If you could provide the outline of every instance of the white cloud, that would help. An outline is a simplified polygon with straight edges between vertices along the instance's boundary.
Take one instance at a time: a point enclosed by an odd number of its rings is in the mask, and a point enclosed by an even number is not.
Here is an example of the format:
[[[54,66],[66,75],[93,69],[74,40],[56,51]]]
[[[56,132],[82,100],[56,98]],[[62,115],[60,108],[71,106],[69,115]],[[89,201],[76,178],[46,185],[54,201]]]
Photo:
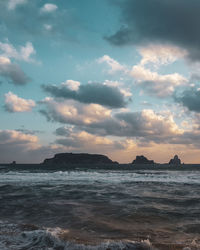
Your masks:
[[[148,66],[153,66],[157,68],[163,65],[171,64],[172,63],[187,56],[187,51],[178,47],[170,45],[160,45],[150,45],[146,47],[139,47],[138,50],[142,57],[140,62],[131,68],[130,70],[128,66],[122,65],[117,61],[107,55],[105,55],[97,60],[98,63],[106,63],[110,68],[109,73],[114,74],[120,71],[124,74],[125,78],[129,77],[133,77],[136,83],[140,85],[146,92],[152,95],[159,97],[166,97],[172,95],[176,87],[184,85],[190,82],[186,78],[178,73],[166,74],[161,74],[148,68]],[[125,85],[120,88],[122,94],[128,97],[132,95],[129,89]],[[115,84],[115,80],[113,83]]]
[[[35,150],[39,147],[38,142],[38,137],[34,135],[29,134],[25,134],[21,132],[13,130],[0,130],[0,153],[1,151],[0,158],[0,162],[11,162],[15,160],[16,161],[21,161],[25,160],[22,158],[26,158],[28,150],[29,151]]]
[[[45,115],[46,115],[48,119],[58,121],[62,123],[77,124],[90,124],[101,120],[110,117],[111,111],[111,110],[104,107],[98,104],[86,104],[84,105],[78,102],[71,100],[63,101],[62,103],[57,101],[52,98],[47,97],[41,103],[45,104],[47,108],[47,111],[45,111]]]
[[[152,63],[156,65],[156,66],[165,65],[172,63],[179,59],[184,58],[188,54],[186,50],[175,46],[169,45],[161,45],[155,44],[157,45],[150,45],[146,47],[139,47],[138,50],[139,52],[142,57],[140,64],[143,65],[150,63]]]
[[[64,82],[63,81],[62,86],[66,86],[67,88],[73,91],[77,91],[79,89],[80,83],[79,81],[69,80],[68,80]]]
[[[185,85],[188,81],[186,78],[181,75],[177,73],[171,74],[161,75],[157,73],[145,68],[141,65],[135,65],[130,72],[130,74],[136,81],[136,83],[141,84],[144,89],[145,90],[152,95],[154,95],[160,97],[164,97],[172,95],[174,91],[177,86]]]
[[[19,53],[19,56],[21,53],[21,59],[27,62],[29,62],[33,60],[29,58],[32,57],[30,56],[36,53],[36,52],[31,42],[27,42],[25,46],[23,47],[22,45]],[[20,59],[20,56],[19,57]]]
[[[118,62],[109,56],[108,55],[104,55],[104,56],[98,59],[97,62],[100,63],[105,63],[111,68],[108,72],[109,74],[113,74],[120,71],[124,71],[124,72],[126,71],[126,67],[120,64],[118,63],[120,62]]]
[[[173,135],[179,135],[183,133],[184,131],[178,127],[178,126],[175,122],[173,116],[170,112],[156,113],[151,109],[145,109],[141,112],[141,116],[145,122],[145,129],[149,130],[148,133],[149,135],[153,134],[152,135],[160,134],[161,137]],[[159,130],[159,134],[158,132]]]
[[[35,54],[36,54],[36,52],[31,42],[28,42],[24,45],[26,46],[20,46],[19,50],[16,49],[12,44],[8,42],[4,43],[0,42],[0,50],[1,56],[11,58],[13,58],[17,60],[20,60],[28,62],[34,62],[34,60],[30,57]]]
[[[84,146],[86,147],[90,146],[92,148],[97,147],[101,145],[105,146],[108,145],[112,145],[113,143],[111,139],[105,137],[97,136],[96,136],[84,131],[80,131],[75,133],[74,132],[70,133],[70,135],[66,136],[68,137],[63,139],[63,137],[61,138],[56,141],[63,145],[70,146],[77,148],[80,148]]]
[[[34,143],[38,141],[38,140],[37,136],[28,134],[25,134],[21,132],[14,130],[0,130],[0,138],[1,144],[16,143],[14,144],[29,143]]]
[[[126,85],[122,82],[116,81],[105,80],[103,84],[109,86],[114,87],[118,87],[121,93],[126,97],[131,97],[132,95],[132,94],[129,88],[125,86]]]
[[[8,9],[13,10],[17,7],[17,5],[25,4],[27,1],[28,0],[9,0],[8,3]]]
[[[11,64],[11,63],[10,59],[2,56],[0,58],[0,65],[6,65]]]
[[[167,74],[159,74],[158,72],[150,70],[147,66],[153,66],[157,68],[163,65],[171,64],[172,63],[179,59],[181,59],[187,56],[187,51],[178,47],[170,45],[161,45],[157,44],[155,45],[150,45],[146,47],[140,47],[138,50],[142,58],[138,65],[133,66],[132,69],[129,73],[136,81],[136,83],[141,85],[146,92],[152,95],[159,97],[166,97],[172,95],[176,87],[184,85],[189,82],[185,77],[177,73]]]
[[[45,5],[41,8],[41,12],[46,13],[48,13],[56,11],[58,7],[56,6],[58,5],[48,3],[47,4],[43,4]]]
[[[35,155],[33,155],[34,151],[40,149],[41,151],[41,147],[38,143],[38,137],[34,135],[30,134],[27,134],[19,131],[13,130],[0,130],[0,153],[1,151],[0,158],[0,162],[3,162],[8,163],[13,161],[22,162],[37,162],[38,159],[35,159]]]
[[[7,92],[9,93],[5,94],[5,107],[7,111],[12,112],[20,112],[31,111],[34,106],[35,106],[35,102],[32,100],[27,100],[19,97],[11,92]]]

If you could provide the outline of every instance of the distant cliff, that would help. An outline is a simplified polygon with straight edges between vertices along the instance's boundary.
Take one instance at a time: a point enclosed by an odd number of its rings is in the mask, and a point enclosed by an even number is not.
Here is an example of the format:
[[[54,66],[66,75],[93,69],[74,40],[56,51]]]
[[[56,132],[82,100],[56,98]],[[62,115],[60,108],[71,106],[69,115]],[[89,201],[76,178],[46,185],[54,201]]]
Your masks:
[[[107,156],[96,154],[90,154],[82,153],[78,154],[72,153],[59,153],[61,154],[56,154],[53,158],[47,159],[46,158],[42,164],[49,165],[71,165],[76,164],[80,165],[85,164],[96,164],[94,165],[101,164],[118,164],[118,162],[114,162],[107,157]]]
[[[131,163],[134,164],[154,164],[154,161],[152,160],[148,160],[145,156],[141,155],[142,156],[136,156],[136,159]]]

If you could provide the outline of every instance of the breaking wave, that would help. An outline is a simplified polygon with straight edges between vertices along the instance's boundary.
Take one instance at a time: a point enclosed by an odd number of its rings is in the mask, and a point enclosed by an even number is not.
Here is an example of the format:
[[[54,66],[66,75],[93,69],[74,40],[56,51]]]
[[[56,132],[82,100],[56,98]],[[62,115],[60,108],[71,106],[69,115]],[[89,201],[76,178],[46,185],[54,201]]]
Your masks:
[[[5,250],[9,249],[10,250],[42,250],[46,249],[51,250],[124,250],[128,249],[133,250],[151,250],[155,249],[151,245],[150,240],[145,240],[142,242],[120,241],[118,242],[109,241],[101,243],[97,245],[82,244],[64,240],[64,235],[66,234],[66,230],[62,230],[61,228],[38,228],[33,225],[22,225],[8,224],[1,222],[0,225],[0,249]]]

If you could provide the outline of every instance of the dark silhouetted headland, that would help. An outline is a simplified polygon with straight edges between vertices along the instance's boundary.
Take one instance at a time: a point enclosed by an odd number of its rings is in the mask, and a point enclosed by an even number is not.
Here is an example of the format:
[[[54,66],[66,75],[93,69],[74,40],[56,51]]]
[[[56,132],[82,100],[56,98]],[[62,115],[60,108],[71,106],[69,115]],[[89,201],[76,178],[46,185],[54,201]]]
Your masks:
[[[22,164],[14,162],[5,164],[0,164],[1,169],[17,170],[21,169],[22,170],[27,169],[38,170],[42,169],[48,170],[46,169],[53,170],[81,170],[94,169],[115,170],[171,170],[175,171],[194,170],[200,170],[200,164],[183,164],[177,155],[167,163],[157,163],[152,160],[147,159],[144,155],[137,156],[133,161],[127,164],[120,163],[113,161],[108,157],[104,155],[99,154],[79,153],[61,153],[55,154],[53,158],[45,159],[42,163],[34,164]]]
[[[59,165],[63,166],[63,165],[82,164],[99,164],[97,165],[104,164],[118,164],[118,162],[114,162],[106,156],[105,155],[95,154],[79,153],[81,154],[67,153],[59,153],[61,154],[56,154],[53,158],[47,159],[46,158],[42,164],[47,165]]]

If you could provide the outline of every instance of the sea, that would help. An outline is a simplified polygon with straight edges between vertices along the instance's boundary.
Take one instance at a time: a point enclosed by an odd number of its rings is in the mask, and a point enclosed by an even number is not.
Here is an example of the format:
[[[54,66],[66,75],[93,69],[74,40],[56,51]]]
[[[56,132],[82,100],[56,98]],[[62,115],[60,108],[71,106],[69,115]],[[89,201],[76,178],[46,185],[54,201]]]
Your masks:
[[[0,166],[0,250],[66,250],[127,250],[185,250],[200,249],[200,170],[193,171],[145,169],[133,170],[80,169],[76,168],[68,170],[30,169],[24,166],[18,170]]]

